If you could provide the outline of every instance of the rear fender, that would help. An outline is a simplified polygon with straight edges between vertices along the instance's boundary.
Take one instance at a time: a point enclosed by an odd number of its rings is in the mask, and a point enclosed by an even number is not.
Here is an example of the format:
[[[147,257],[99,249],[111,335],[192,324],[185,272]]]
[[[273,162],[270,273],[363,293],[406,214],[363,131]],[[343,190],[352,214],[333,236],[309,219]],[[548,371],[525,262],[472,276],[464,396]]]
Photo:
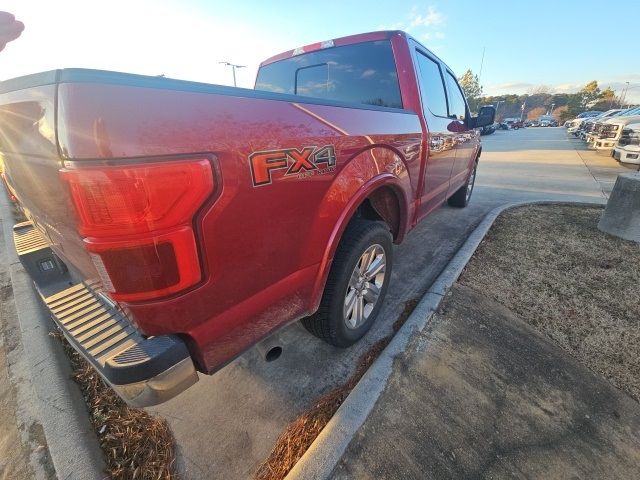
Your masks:
[[[410,221],[413,215],[412,190],[406,165],[401,155],[393,149],[375,146],[354,156],[340,172],[329,188],[318,212],[315,231],[320,230],[320,224],[328,218],[337,218],[327,235],[319,238],[328,238],[324,251],[312,293],[311,311],[315,311],[319,305],[334,254],[344,231],[360,205],[375,192],[382,188],[390,189],[395,195],[398,202],[399,218],[395,242],[399,243],[409,229]]]

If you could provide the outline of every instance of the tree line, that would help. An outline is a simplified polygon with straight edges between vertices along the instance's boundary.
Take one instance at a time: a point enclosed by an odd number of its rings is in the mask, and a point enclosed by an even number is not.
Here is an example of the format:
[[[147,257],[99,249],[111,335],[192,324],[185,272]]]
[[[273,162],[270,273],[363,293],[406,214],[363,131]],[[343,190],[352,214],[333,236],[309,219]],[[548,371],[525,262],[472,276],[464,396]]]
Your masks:
[[[492,105],[497,108],[496,120],[500,121],[506,118],[513,118],[536,119],[542,115],[549,114],[561,122],[574,117],[585,110],[598,110],[605,111],[612,108],[620,108],[622,101],[610,87],[601,90],[596,80],[591,81],[576,93],[553,93],[551,88],[543,85],[533,88],[526,94],[519,95],[511,94],[492,96],[483,95],[482,87],[477,76],[469,68],[459,80],[460,84],[467,98],[471,111],[476,112],[481,105]]]

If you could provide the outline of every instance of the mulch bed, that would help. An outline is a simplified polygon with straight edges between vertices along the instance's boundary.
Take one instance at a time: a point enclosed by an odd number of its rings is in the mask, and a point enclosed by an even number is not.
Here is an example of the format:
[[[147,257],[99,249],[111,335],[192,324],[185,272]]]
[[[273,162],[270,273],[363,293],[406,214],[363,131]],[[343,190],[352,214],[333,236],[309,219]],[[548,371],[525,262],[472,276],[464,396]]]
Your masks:
[[[130,407],[109,387],[104,383],[99,375],[68,343],[61,334],[56,334],[64,343],[65,351],[70,359],[74,378],[81,390],[87,406],[91,422],[97,435],[105,457],[109,478],[120,480],[172,480],[178,478],[175,471],[176,455],[175,440],[166,420],[153,416],[141,409]]]
[[[295,419],[280,436],[276,442],[268,458],[261,464],[256,473],[256,480],[279,480],[285,477],[314,441],[364,374],[392,339],[394,335],[388,335],[377,342],[367,351],[360,358],[355,372],[345,384],[331,391],[320,398],[305,412]],[[406,302],[403,310],[392,326],[395,334],[405,322],[418,303],[418,299],[413,299]]]

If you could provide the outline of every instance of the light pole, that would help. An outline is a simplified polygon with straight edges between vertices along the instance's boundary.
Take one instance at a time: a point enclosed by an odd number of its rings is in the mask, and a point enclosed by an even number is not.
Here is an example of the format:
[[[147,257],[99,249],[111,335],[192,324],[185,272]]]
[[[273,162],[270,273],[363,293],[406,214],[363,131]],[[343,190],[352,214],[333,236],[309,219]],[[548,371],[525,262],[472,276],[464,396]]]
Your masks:
[[[500,103],[504,103],[504,101],[498,101],[495,109],[496,110],[495,117],[497,121],[498,115],[498,111],[500,104]]]
[[[626,97],[628,93],[628,90],[639,88],[640,88],[640,84],[629,85],[629,82],[625,82],[627,83],[627,85],[624,91],[624,103],[627,103],[627,107],[629,105],[626,101]],[[639,170],[640,172],[640,167]]]
[[[526,95],[523,103],[521,107],[521,117],[520,121],[522,122],[523,121],[526,105],[527,97]]]
[[[625,101],[626,103],[626,98],[627,92],[629,88],[629,81],[625,81],[626,85],[621,97],[622,97],[620,101],[622,108],[622,104],[623,106]]]
[[[553,114],[553,110],[555,106],[555,103],[552,103],[551,106],[548,116],[549,115],[551,116]]]
[[[229,62],[223,61],[222,61],[218,63],[220,64],[224,64],[224,65],[232,67],[233,77],[234,87],[237,87],[236,80],[236,68],[244,68],[247,66],[233,64]]]

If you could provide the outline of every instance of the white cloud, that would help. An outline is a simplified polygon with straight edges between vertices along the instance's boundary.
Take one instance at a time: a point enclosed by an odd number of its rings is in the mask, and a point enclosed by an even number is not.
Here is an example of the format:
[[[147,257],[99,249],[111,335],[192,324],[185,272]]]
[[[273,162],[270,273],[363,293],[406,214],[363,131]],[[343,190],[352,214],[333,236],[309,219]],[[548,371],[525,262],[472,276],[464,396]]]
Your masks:
[[[436,39],[441,40],[445,38],[445,34],[443,32],[437,31],[435,32],[426,32],[420,35],[419,39],[425,42]]]
[[[444,15],[440,12],[436,10],[435,6],[429,6],[427,10],[426,14],[420,14],[415,7],[412,11],[409,27],[412,28],[420,26],[430,26],[439,25],[444,23],[445,19]]]
[[[394,22],[396,23],[388,24],[383,24],[378,26],[378,30],[405,30],[406,28],[406,23],[404,22]]]
[[[424,42],[436,39],[440,40],[445,38],[445,33],[441,30],[433,31],[432,28],[436,26],[444,26],[446,22],[446,17],[434,6],[427,7],[426,12],[414,6],[409,13],[404,21],[396,21],[390,24],[380,26],[380,30],[402,30],[407,32]]]
[[[487,90],[494,90],[499,91],[502,93],[512,93],[526,90],[534,86],[534,84],[526,82],[519,82],[508,82],[499,84],[495,84],[489,85],[484,88]]]
[[[582,83],[562,83],[551,86],[551,90],[555,93],[555,92],[560,93],[574,93],[581,89],[587,82]]]

